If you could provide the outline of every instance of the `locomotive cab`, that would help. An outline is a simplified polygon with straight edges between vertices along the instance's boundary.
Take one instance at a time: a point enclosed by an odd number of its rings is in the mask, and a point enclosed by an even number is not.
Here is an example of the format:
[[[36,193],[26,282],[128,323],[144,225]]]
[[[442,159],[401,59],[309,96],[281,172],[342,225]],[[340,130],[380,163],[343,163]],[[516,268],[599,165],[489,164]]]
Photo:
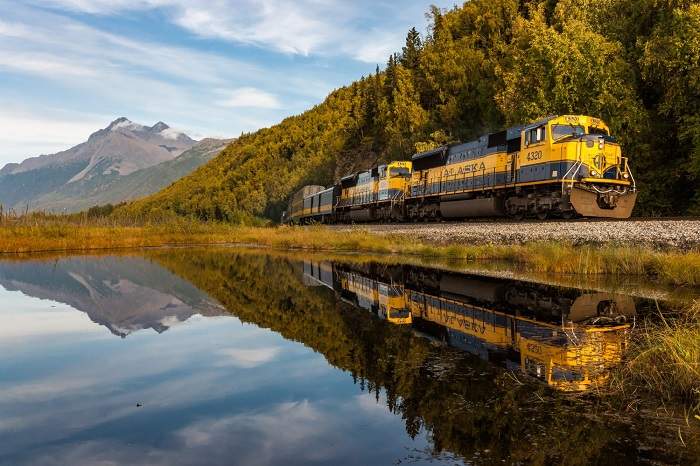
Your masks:
[[[601,120],[595,117],[566,115],[546,119],[523,128],[522,137],[521,166],[527,167],[538,174],[538,178],[544,177],[561,182],[562,194],[567,195],[574,210],[580,215],[594,217],[629,218],[636,200],[636,185],[626,157],[622,156],[621,147],[615,138],[610,135],[610,128]]]
[[[398,286],[380,283],[378,285],[378,293],[379,315],[382,318],[393,324],[399,325],[412,324],[412,316],[406,304],[405,295],[403,288]]]
[[[379,187],[378,197],[379,201],[398,200],[403,198],[407,191],[409,186],[412,173],[412,163],[409,161],[394,161],[379,167]]]

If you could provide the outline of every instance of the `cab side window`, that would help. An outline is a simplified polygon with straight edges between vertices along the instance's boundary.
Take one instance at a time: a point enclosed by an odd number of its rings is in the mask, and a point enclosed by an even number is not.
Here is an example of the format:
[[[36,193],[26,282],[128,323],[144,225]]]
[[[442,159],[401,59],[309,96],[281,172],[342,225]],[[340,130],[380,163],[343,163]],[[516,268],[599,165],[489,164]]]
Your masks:
[[[526,134],[526,141],[527,145],[540,143],[546,139],[546,126],[541,126],[536,128],[530,129]]]

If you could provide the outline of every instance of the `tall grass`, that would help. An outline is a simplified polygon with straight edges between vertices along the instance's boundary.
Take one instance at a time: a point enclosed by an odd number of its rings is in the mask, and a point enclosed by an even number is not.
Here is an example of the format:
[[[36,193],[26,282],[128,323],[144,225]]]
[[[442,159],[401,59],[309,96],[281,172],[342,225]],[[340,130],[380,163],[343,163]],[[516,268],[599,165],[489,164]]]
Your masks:
[[[618,386],[625,392],[633,392],[640,388],[661,400],[671,402],[680,401],[690,408],[693,416],[700,419],[700,302],[696,302],[690,309],[677,316],[666,316],[659,314],[658,318],[646,319],[634,329],[627,351],[627,362],[620,369],[617,379]]]
[[[700,251],[695,250],[682,252],[664,251],[625,245],[575,245],[564,242],[544,242],[524,244],[469,244],[436,244],[417,240],[405,235],[377,235],[364,230],[342,231],[332,230],[322,226],[304,227],[268,227],[257,225],[244,226],[212,222],[208,223],[176,217],[142,219],[131,217],[100,216],[92,217],[86,213],[67,216],[34,213],[20,216],[0,215],[0,253],[18,253],[60,251],[93,251],[103,249],[164,246],[168,245],[245,244],[278,248],[413,255],[440,258],[456,258],[477,261],[498,261],[510,263],[524,271],[560,274],[593,275],[640,276],[657,280],[661,283],[676,285],[700,286]]]

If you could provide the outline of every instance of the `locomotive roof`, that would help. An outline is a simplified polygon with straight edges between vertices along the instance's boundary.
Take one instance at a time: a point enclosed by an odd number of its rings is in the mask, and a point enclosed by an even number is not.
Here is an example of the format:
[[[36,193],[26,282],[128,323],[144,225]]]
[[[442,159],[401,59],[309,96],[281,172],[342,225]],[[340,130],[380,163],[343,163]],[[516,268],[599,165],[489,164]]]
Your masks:
[[[414,161],[430,157],[437,155],[442,155],[443,157],[450,148],[450,145],[444,145],[437,148],[412,155],[412,161]]]
[[[552,120],[560,117],[558,116],[560,115],[551,115],[544,118],[523,126],[522,128],[523,130],[527,130],[532,129],[547,123]]]

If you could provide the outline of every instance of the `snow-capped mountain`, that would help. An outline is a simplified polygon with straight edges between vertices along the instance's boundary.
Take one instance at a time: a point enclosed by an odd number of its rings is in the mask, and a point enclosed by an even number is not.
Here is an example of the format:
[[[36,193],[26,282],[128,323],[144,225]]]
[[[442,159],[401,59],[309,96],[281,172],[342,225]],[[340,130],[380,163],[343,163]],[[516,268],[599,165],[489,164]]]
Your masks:
[[[210,159],[212,150],[221,150],[227,141],[207,140],[205,148],[199,148],[197,142],[185,134],[160,121],[151,126],[145,126],[123,117],[115,120],[106,127],[92,134],[87,141],[67,150],[54,154],[29,158],[18,164],[7,164],[0,172],[0,204],[7,208],[58,211],[62,212],[81,210],[93,205],[118,202],[157,191]],[[131,183],[132,188],[138,188],[134,194],[125,189],[114,190],[115,185],[123,185],[125,179],[146,170],[153,176],[154,168],[163,165],[169,168],[169,176],[164,176],[165,184],[161,183],[158,176],[139,177],[154,186],[135,186]],[[178,163],[180,157],[191,149],[199,149],[194,152],[201,158],[187,156],[187,163]],[[173,163],[179,169],[173,170]]]

